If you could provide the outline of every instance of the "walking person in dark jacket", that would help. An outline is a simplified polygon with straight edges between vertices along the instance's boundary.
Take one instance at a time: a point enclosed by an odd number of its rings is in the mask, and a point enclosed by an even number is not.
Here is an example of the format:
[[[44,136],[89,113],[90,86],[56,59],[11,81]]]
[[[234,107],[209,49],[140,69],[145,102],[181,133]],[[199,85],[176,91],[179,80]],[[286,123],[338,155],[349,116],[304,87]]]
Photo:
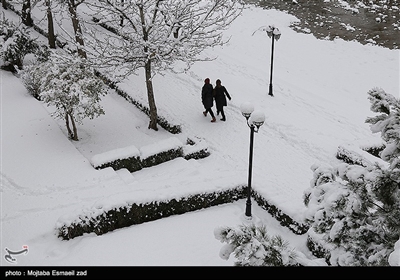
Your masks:
[[[221,116],[222,116],[221,120],[224,121],[226,121],[226,119],[223,107],[226,106],[227,106],[227,102],[226,98],[227,96],[230,101],[231,99],[231,97],[225,87],[221,85],[221,81],[218,79],[216,82],[216,87],[214,88],[215,96],[214,94],[217,110],[217,116],[221,111]]]
[[[210,79],[208,78],[206,78],[204,82],[206,82],[205,83],[202,88],[202,102],[204,106],[205,110],[203,113],[205,117],[209,112],[212,118],[211,122],[215,122],[217,120],[216,119],[213,112],[211,108],[213,107],[213,98],[214,100],[213,91],[213,87],[210,83]]]

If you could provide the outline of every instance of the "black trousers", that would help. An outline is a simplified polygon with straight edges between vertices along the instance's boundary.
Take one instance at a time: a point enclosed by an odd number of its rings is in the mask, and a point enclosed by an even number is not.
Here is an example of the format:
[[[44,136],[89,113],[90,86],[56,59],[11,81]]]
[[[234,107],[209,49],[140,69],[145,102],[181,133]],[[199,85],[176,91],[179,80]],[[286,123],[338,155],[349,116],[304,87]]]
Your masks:
[[[217,108],[217,115],[219,111],[220,112],[223,119],[225,119],[225,115],[223,107],[224,106]]]
[[[214,118],[215,117],[213,112],[211,108],[209,108],[205,110],[206,113],[210,113],[211,117]]]

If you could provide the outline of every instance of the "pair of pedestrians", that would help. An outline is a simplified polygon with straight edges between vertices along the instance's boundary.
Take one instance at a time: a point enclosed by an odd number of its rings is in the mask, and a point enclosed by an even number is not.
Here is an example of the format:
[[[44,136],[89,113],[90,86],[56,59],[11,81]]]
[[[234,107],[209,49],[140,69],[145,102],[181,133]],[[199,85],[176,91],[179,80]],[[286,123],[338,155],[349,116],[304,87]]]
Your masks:
[[[210,83],[210,79],[206,78],[203,85],[202,90],[202,102],[205,110],[202,114],[206,117],[209,112],[212,118],[211,122],[215,122],[216,120],[215,116],[212,110],[214,98],[216,105],[217,111],[217,115],[221,114],[222,117],[221,120],[226,122],[226,118],[223,106],[227,106],[227,102],[226,97],[231,101],[231,97],[225,87],[221,85],[221,81],[217,78],[215,89]]]

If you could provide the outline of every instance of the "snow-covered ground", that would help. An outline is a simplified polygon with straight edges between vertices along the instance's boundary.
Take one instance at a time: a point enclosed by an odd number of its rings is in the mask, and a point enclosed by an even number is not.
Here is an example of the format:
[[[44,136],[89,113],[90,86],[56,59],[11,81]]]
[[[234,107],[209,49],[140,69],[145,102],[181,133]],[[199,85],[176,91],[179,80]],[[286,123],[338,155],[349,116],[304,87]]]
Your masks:
[[[318,40],[311,35],[297,33],[288,27],[297,18],[282,12],[252,7],[248,7],[225,34],[232,37],[228,45],[208,50],[207,54],[217,56],[215,61],[196,63],[187,73],[158,75],[153,79],[156,102],[160,114],[171,122],[182,126],[182,134],[172,135],[159,127],[159,131],[148,130],[148,117],[111,90],[102,101],[106,114],[94,120],[86,120],[78,128],[79,142],[67,140],[64,122],[50,117],[51,110],[28,94],[20,80],[8,72],[0,71],[1,112],[1,248],[17,251],[28,245],[28,254],[18,256],[16,266],[104,266],[141,266],[154,265],[177,266],[232,266],[235,259],[223,260],[218,256],[222,245],[212,234],[217,226],[235,226],[243,223],[245,200],[117,230],[101,236],[89,234],[67,241],[62,241],[56,237],[55,228],[57,221],[74,217],[85,209],[97,206],[108,207],[128,201],[150,201],[230,187],[247,183],[249,143],[249,129],[240,111],[240,104],[249,101],[266,114],[266,122],[255,136],[253,170],[253,188],[296,220],[301,221],[305,208],[301,196],[312,178],[311,165],[317,162],[334,163],[336,150],[339,145],[361,146],[380,143],[380,136],[372,134],[364,120],[372,115],[367,98],[367,91],[374,87],[379,87],[399,98],[400,51],[340,40],[330,41]],[[125,170],[114,171],[110,168],[96,171],[90,164],[94,155],[133,145],[139,148],[176,136],[184,144],[188,136],[208,146],[211,156],[200,160],[185,160],[181,158],[153,167],[130,173]],[[207,76],[215,86],[215,80],[220,79],[232,97],[225,110],[227,122],[210,123],[210,117],[203,117],[200,90]],[[294,235],[253,202],[254,220],[266,225],[271,234],[279,234],[298,250],[311,257],[305,245],[306,237]],[[275,46],[273,81],[274,97],[268,95],[271,41],[265,33],[255,30],[273,23],[283,34]],[[136,99],[147,103],[144,74],[139,73],[119,85]],[[10,265],[2,255],[1,265]],[[17,18],[9,12],[5,11],[6,17]]]

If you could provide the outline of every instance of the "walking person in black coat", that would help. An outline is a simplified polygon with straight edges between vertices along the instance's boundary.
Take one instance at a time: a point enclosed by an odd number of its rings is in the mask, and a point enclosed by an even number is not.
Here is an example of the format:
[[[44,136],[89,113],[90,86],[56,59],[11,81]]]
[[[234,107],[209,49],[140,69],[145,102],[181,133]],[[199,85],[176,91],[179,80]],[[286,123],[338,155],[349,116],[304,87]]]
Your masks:
[[[226,121],[226,119],[223,107],[226,106],[227,106],[227,102],[226,98],[227,96],[230,101],[231,99],[231,97],[225,87],[221,85],[221,81],[218,79],[216,82],[216,87],[214,88],[215,96],[214,94],[217,110],[217,116],[221,111],[221,116],[222,116],[221,120],[224,121]]]
[[[217,120],[216,119],[213,112],[211,108],[213,107],[213,98],[214,100],[213,91],[213,87],[210,83],[210,79],[208,78],[206,78],[204,82],[206,82],[205,83],[202,88],[202,102],[204,106],[205,110],[203,113],[205,117],[209,112],[212,118],[211,122],[215,122]]]

